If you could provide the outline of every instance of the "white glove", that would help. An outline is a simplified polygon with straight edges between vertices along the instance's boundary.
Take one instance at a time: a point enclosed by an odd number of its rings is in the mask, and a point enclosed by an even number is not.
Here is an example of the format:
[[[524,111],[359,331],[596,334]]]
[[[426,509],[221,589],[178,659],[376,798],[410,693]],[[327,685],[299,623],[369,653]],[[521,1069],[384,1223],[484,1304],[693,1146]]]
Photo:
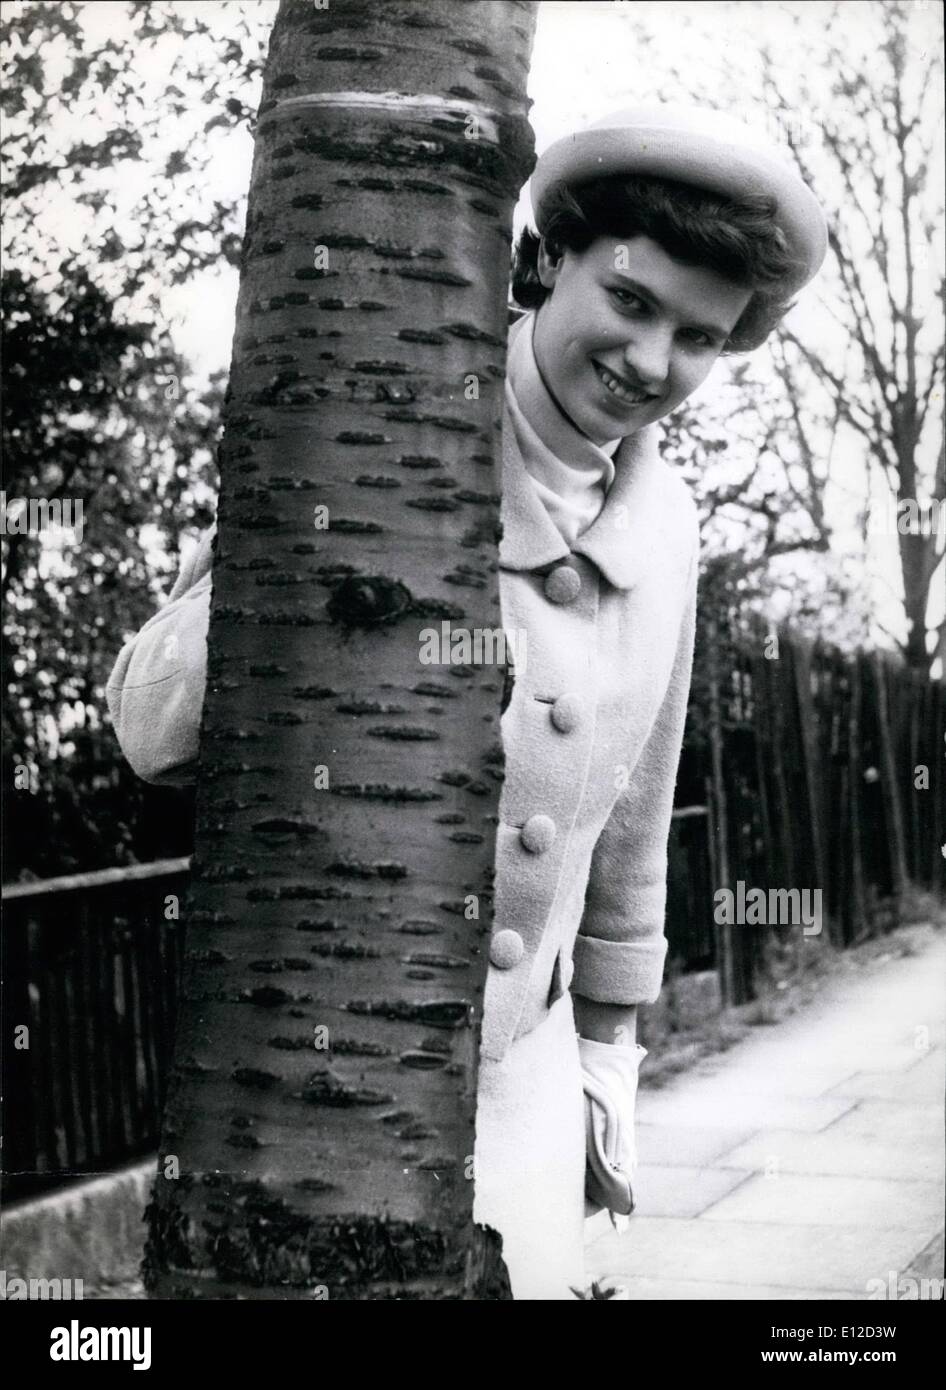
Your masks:
[[[586,1120],[590,1119],[596,1135],[598,1152],[604,1155],[608,1164],[629,1180],[637,1165],[635,1129],[635,1110],[639,1065],[648,1052],[640,1044],[627,1045],[603,1043],[578,1035],[579,1057],[585,1094]],[[612,1211],[612,1223],[621,1230],[626,1228],[627,1218]]]

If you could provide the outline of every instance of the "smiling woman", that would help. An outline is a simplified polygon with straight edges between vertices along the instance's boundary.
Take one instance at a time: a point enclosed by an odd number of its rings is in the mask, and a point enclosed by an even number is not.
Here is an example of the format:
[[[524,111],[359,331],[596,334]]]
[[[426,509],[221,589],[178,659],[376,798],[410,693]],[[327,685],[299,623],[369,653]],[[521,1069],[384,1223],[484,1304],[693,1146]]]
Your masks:
[[[554,290],[535,313],[534,348],[539,371],[564,412],[581,431],[600,444],[651,423],[675,408],[703,382],[751,299],[753,290],[726,279],[712,268],[682,264],[649,237],[637,236],[624,243],[601,235],[584,251],[562,250],[554,259],[544,244],[538,249],[537,272],[543,286]]]

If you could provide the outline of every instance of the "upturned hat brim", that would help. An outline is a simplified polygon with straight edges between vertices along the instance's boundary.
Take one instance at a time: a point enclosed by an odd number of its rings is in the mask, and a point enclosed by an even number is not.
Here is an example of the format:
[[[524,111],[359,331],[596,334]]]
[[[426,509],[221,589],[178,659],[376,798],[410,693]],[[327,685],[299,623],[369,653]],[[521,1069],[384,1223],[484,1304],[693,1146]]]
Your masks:
[[[809,187],[775,147],[762,144],[748,128],[716,112],[666,106],[641,108],[615,113],[586,129],[557,140],[540,156],[529,184],[537,230],[543,233],[555,190],[561,185],[576,185],[595,178],[618,175],[648,175],[685,183],[731,196],[766,195],[775,199],[777,224],[783,229],[798,270],[786,277],[786,293],[793,293],[813,278],[824,261],[829,241],[823,208]]]

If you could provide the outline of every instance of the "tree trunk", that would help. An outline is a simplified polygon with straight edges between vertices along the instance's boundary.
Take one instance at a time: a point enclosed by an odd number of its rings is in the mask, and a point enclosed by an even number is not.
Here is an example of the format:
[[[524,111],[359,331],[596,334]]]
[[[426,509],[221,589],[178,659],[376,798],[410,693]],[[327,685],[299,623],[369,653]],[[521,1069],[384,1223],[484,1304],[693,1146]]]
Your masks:
[[[193,884],[187,908],[185,973],[145,1265],[151,1297],[434,1299],[509,1297],[496,1237],[471,1224],[476,1061],[491,915],[495,829],[503,771],[499,722],[503,672],[459,649],[459,664],[425,665],[424,629],[501,630],[497,574],[498,476],[511,211],[534,158],[524,93],[534,22],[533,4],[282,0],[273,29],[256,136],[224,439],[201,750]]]

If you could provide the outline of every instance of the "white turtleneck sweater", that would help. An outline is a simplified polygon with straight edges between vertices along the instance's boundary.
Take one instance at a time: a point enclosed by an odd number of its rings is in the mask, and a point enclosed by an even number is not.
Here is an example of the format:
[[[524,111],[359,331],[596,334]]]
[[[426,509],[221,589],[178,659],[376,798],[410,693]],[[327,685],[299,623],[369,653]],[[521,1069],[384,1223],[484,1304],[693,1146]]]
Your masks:
[[[599,514],[615,475],[613,455],[621,442],[620,438],[599,447],[577,429],[562,412],[545,385],[535,360],[532,337],[535,315],[533,311],[519,320],[509,329],[505,399],[525,467],[548,514],[570,548]]]

